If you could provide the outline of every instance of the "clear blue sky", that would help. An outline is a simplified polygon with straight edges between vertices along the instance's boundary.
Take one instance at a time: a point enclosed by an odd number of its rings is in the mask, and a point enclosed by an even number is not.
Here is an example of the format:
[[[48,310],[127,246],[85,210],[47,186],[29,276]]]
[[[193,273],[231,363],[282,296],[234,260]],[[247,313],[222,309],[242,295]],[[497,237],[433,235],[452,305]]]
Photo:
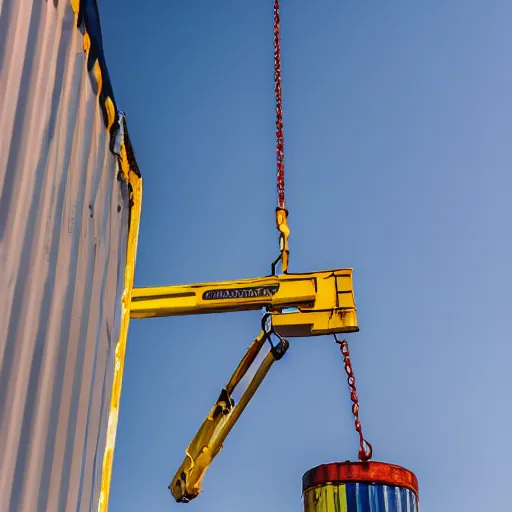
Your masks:
[[[402,465],[417,473],[423,511],[502,512],[510,509],[509,478],[510,446],[506,444],[512,430],[510,357],[512,216],[512,7],[508,0],[353,1],[343,0],[282,0],[282,43],[287,191],[291,230],[291,271],[353,267],[361,332],[349,337],[356,374],[364,431],[376,450],[374,459]],[[146,183],[136,280],[138,286],[186,283],[265,275],[276,252],[272,0],[129,1],[100,3],[106,55],[119,107],[127,112],[130,132]],[[286,358],[275,366],[207,474],[202,495],[189,505],[175,504],[166,487],[183,459],[186,447],[259,327],[259,312],[225,315],[137,321],[131,322],[111,497],[111,512],[187,510],[191,512],[300,512],[301,474],[319,463],[357,458],[357,443],[341,357],[331,338],[294,340]]]

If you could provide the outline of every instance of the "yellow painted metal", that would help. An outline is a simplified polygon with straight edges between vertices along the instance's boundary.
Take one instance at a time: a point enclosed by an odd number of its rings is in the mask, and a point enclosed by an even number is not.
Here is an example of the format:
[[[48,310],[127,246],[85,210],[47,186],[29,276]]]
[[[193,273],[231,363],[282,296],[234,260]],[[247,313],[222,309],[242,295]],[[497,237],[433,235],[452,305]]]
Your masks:
[[[282,308],[272,307],[272,322],[276,332],[285,337],[304,337],[331,334],[355,332],[359,330],[358,326],[353,286],[352,269],[344,269],[314,273],[316,291],[315,300],[312,305],[299,305],[296,311],[284,312]]]
[[[316,294],[316,281],[314,276],[283,275],[251,279],[179,286],[173,286],[150,288],[136,288],[133,293],[132,300],[132,318],[139,318],[239,311],[256,310],[268,305],[285,306],[289,304],[313,304]]]
[[[303,507],[304,512],[348,512],[346,493],[346,486],[343,484],[333,484],[329,483],[322,486],[309,489],[303,495]]]
[[[276,225],[278,230],[280,234],[279,238],[281,257],[282,269],[283,273],[288,273],[289,257],[289,242],[290,230],[287,222],[288,212],[285,208],[276,208]]]
[[[286,337],[309,336],[333,333],[357,332],[358,329],[351,268],[308,273],[284,274],[244,280],[149,288],[137,288],[133,290],[131,312],[132,318],[140,318],[243,311],[267,307],[272,314],[275,331]],[[296,311],[287,312],[287,308],[297,308]]]
[[[117,115],[112,97],[106,96],[104,100],[104,105],[107,115],[107,131],[110,130],[115,120]],[[98,59],[96,60],[92,70],[97,82],[97,96],[99,97],[103,87],[103,78]],[[91,47],[91,39],[84,26],[83,29],[83,47],[86,54],[88,57]],[[71,6],[75,14],[75,20],[77,20],[80,8],[80,0],[70,0]]]
[[[251,345],[226,386],[221,392],[217,401],[214,405],[187,449],[185,458],[169,486],[172,494],[177,502],[187,502],[197,497],[201,490],[201,484],[207,470],[215,457],[220,451],[227,436],[253,396],[274,362],[281,357],[288,347],[286,340],[282,340],[276,350],[270,350],[265,357],[245,391],[242,395],[239,403],[235,405],[231,395],[254,361],[264,345],[267,335],[262,330]]]
[[[126,264],[124,278],[124,289],[122,299],[122,312],[119,338],[115,350],[115,363],[113,381],[105,449],[102,466],[100,499],[98,505],[98,512],[108,512],[108,506],[115,444],[118,421],[127,340],[130,317],[130,307],[134,278],[142,202],[142,180],[130,169],[124,143],[121,147],[121,156],[120,161],[123,174],[127,179],[131,189],[131,203]]]

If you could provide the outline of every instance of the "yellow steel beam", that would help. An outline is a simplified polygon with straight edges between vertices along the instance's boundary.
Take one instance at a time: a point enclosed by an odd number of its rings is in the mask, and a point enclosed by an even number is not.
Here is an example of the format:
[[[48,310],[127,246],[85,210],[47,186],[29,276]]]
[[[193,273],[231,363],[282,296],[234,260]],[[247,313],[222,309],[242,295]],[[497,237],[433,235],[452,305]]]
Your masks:
[[[253,279],[175,286],[166,286],[151,288],[137,288],[133,290],[131,314],[132,318],[140,318],[226,312],[259,309],[263,307],[272,305],[281,306],[313,303],[316,295],[315,279],[309,276],[299,277],[295,275],[281,275]]]
[[[188,502],[198,496],[201,491],[201,483],[214,458],[220,451],[226,438],[262,382],[274,362],[282,357],[288,348],[288,342],[283,339],[267,353],[237,404],[232,400],[232,393],[252,365],[269,335],[262,330],[251,345],[226,386],[221,392],[219,397],[188,447],[184,461],[176,473],[169,487],[174,498],[179,502]]]
[[[356,332],[358,328],[351,269],[339,269],[308,273],[284,274],[244,280],[148,288],[135,288],[132,293],[131,318],[142,318],[242,311],[259,309],[266,307],[272,314],[272,321],[275,331],[285,337],[310,336],[335,333]]]
[[[131,295],[133,288],[139,230],[141,214],[143,181],[129,166],[129,161],[123,141],[121,149],[121,163],[122,169],[128,180],[131,190],[131,202],[126,261],[124,277],[124,287],[122,298],[121,322],[119,336],[115,347],[114,362],[114,370],[104,454],[103,458],[101,478],[100,494],[97,512],[108,512],[110,486],[118,421],[122,386],[124,371],[124,366],[130,317]]]

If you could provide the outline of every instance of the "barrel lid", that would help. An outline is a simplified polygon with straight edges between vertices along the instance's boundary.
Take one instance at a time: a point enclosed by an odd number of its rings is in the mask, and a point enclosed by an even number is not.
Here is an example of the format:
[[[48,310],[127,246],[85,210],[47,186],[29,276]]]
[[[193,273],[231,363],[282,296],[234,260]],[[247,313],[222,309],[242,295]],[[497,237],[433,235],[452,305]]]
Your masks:
[[[412,491],[418,496],[418,482],[416,476],[410,471],[400,466],[386,463],[373,461],[367,462],[353,462],[347,461],[320,465],[311,469],[304,474],[302,478],[302,485],[303,493],[312,488],[329,484],[356,483],[354,482],[377,484],[407,488]]]

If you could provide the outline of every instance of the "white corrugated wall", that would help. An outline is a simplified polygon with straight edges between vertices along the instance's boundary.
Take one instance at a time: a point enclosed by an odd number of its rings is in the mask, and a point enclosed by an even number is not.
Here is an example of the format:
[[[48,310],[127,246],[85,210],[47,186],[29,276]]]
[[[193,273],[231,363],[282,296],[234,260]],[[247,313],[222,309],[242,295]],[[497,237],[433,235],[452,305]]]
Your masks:
[[[118,161],[109,149],[109,138],[83,50],[83,36],[76,27],[75,14],[69,2],[61,0],[0,0],[0,512],[97,510],[114,367],[114,349],[118,339],[129,220],[129,198],[127,182],[118,179]]]

